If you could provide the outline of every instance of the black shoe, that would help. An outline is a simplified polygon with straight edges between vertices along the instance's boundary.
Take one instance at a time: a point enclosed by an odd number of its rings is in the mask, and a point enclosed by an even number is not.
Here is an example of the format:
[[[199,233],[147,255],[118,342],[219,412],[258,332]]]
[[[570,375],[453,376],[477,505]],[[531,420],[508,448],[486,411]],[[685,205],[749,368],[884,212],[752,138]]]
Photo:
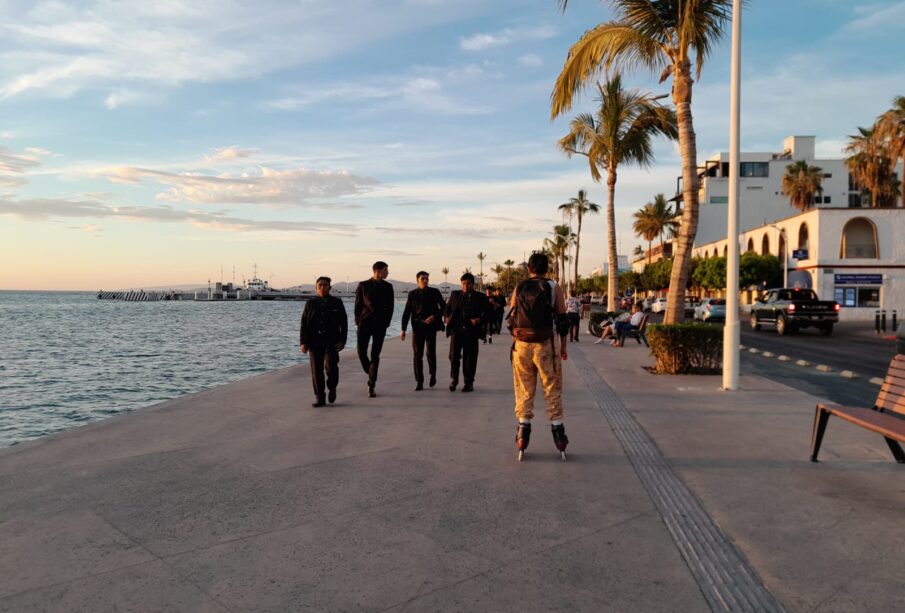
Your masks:
[[[316,401],[312,403],[313,408],[314,407],[321,407],[326,406],[326,402],[323,397],[319,397]]]
[[[329,403],[333,404],[336,400],[336,389],[332,389],[328,391],[328,395],[327,400],[328,398]]]
[[[424,389],[423,384],[422,382],[417,382],[416,387],[413,389],[416,391],[421,391]]]
[[[475,389],[474,388],[472,384],[465,384],[462,389],[463,393],[467,392],[471,392]]]
[[[429,385],[430,387],[434,387],[436,385],[437,381],[435,373],[430,375]]]
[[[449,390],[452,392],[456,391],[457,386],[457,382],[453,381],[454,382],[451,382],[449,386]]]
[[[374,386],[368,386],[368,397],[371,398],[375,398],[377,395]]]

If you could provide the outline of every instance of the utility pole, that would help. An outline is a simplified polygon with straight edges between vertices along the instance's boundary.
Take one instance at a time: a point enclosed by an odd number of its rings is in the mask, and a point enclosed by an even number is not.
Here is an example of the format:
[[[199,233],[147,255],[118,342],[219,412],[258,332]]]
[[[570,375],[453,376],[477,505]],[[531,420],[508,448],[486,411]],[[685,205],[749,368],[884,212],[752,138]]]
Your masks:
[[[739,303],[739,254],[738,231],[740,152],[740,79],[741,57],[741,10],[742,0],[733,0],[730,107],[729,195],[727,229],[727,286],[726,319],[724,330],[723,365],[723,390],[734,391],[738,389],[739,378],[740,342]]]

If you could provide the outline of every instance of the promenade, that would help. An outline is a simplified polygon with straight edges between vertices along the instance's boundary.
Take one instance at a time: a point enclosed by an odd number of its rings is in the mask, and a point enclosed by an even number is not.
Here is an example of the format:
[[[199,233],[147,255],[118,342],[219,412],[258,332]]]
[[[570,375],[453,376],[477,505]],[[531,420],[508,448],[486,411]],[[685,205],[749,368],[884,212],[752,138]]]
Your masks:
[[[719,392],[720,377],[654,376],[642,369],[651,362],[645,349],[631,341],[621,350],[582,337],[565,364],[565,398],[569,461],[560,462],[539,403],[527,462],[517,463],[508,338],[481,347],[475,393],[448,392],[446,341],[441,341],[438,387],[414,393],[409,342],[386,340],[376,399],[367,399],[365,378],[352,351],[342,353],[338,404],[313,409],[308,365],[286,368],[0,451],[0,611],[5,612],[483,611],[494,612],[879,611],[905,610],[905,469],[893,462],[882,437],[831,419],[818,465],[807,461],[815,398],[762,378],[743,375],[739,393]]]

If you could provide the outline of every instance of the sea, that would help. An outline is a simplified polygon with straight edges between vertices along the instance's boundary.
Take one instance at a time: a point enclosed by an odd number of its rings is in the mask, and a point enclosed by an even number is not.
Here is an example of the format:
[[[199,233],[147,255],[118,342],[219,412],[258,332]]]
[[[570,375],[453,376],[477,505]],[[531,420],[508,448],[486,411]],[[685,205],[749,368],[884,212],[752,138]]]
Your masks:
[[[5,447],[247,377],[308,361],[299,351],[299,325],[304,301],[253,301],[207,302],[182,301],[134,302],[98,300],[94,292],[34,292],[0,291],[0,447]],[[404,301],[397,301],[389,334],[399,334]],[[350,319],[350,333],[346,351],[354,350],[355,329],[352,320],[352,299],[344,300]]]

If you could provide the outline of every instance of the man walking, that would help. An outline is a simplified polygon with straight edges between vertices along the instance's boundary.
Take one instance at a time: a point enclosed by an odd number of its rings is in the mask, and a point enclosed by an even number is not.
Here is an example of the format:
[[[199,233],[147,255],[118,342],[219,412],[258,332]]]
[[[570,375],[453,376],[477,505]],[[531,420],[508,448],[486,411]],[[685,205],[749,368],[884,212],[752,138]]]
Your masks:
[[[472,392],[477,365],[479,341],[485,333],[484,325],[487,319],[489,310],[486,296],[474,290],[475,277],[470,273],[464,273],[460,279],[462,289],[453,291],[445,307],[444,320],[447,325],[447,335],[450,339],[451,382],[449,387],[450,391],[455,391],[458,385],[460,366],[462,366],[464,381],[462,392]]]
[[[415,391],[423,390],[424,377],[423,366],[423,359],[426,345],[427,351],[427,359],[430,377],[429,384],[433,388],[436,384],[436,332],[443,329],[442,319],[445,308],[445,302],[439,290],[429,286],[429,273],[420,270],[416,276],[418,288],[410,291],[403,311],[401,340],[405,341],[408,322],[411,318],[413,336],[412,341],[414,356],[414,372],[416,383]]]
[[[317,297],[307,301],[302,315],[300,329],[300,352],[309,354],[315,398],[314,407],[324,407],[327,399],[331,404],[335,402],[339,375],[338,367],[339,353],[346,345],[348,326],[347,315],[342,300],[330,295],[331,279],[323,276],[317,279],[316,284]]]
[[[521,282],[514,291],[511,300],[511,310],[512,333],[514,340],[512,357],[515,399],[515,413],[519,424],[516,437],[516,443],[519,451],[518,458],[522,460],[529,443],[538,375],[540,377],[555,445],[565,461],[565,450],[568,443],[563,423],[562,390],[562,360],[567,359],[567,338],[569,327],[563,295],[559,286],[545,278],[549,265],[548,256],[535,252],[528,260],[529,279]],[[558,352],[555,343],[555,334],[560,335],[560,346]]]
[[[391,321],[394,308],[394,293],[392,285],[386,281],[388,274],[388,264],[379,260],[372,265],[372,278],[360,282],[356,290],[354,309],[355,321],[357,328],[357,351],[363,369],[368,375],[368,395],[372,398],[376,397],[375,390],[379,366],[380,355],[388,327]],[[368,352],[369,343],[371,347],[370,358]]]

